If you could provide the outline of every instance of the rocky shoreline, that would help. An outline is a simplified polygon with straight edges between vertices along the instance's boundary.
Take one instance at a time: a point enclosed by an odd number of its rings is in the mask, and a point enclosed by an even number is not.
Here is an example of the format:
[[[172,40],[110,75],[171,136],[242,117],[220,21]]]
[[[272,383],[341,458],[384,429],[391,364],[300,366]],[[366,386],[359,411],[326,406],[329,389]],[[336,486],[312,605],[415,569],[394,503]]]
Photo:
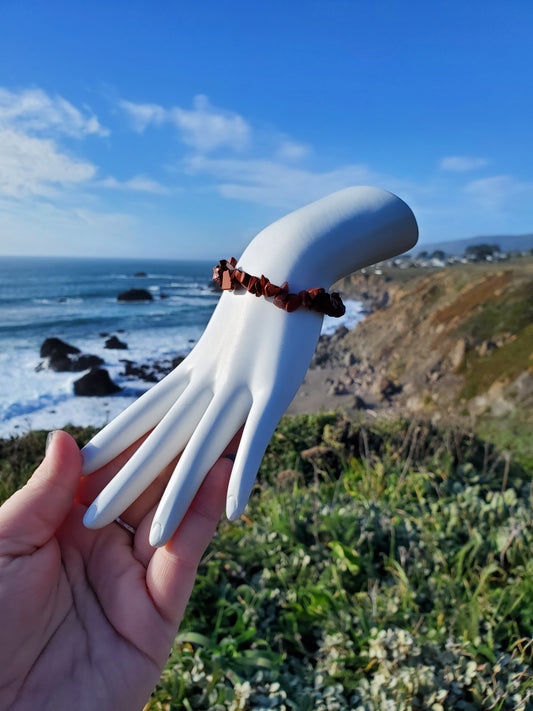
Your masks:
[[[368,314],[353,330],[340,329],[331,336],[322,336],[305,379],[287,412],[294,414],[331,410],[343,410],[349,415],[361,410],[373,415],[419,417],[438,422],[460,422],[473,426],[479,419],[513,417],[530,421],[533,405],[533,260],[523,259],[504,266],[496,264],[457,265],[440,269],[383,270],[381,274],[355,274],[337,285],[344,297],[362,299]]]
[[[38,372],[47,368],[57,372],[87,372],[73,383],[74,394],[79,396],[100,397],[111,395],[121,392],[122,388],[113,381],[104,366],[106,361],[98,355],[82,353],[78,347],[68,343],[57,337],[47,337],[40,347],[40,356],[43,360],[34,368]],[[125,358],[118,361],[124,365],[124,370],[118,376],[130,380],[138,380],[149,383],[158,382],[175,368],[185,357],[177,353],[173,358],[146,363],[137,363]],[[152,301],[154,297],[148,290],[140,288],[131,288],[118,294],[117,300],[124,302]],[[119,338],[117,334],[99,333],[100,337],[106,339],[103,348],[107,350],[128,350],[128,344]],[[135,277],[146,277],[146,272],[136,272]],[[161,294],[160,298],[165,299],[165,295]],[[122,329],[116,333],[123,334]]]
[[[40,356],[43,360],[37,365],[36,370],[40,371],[47,368],[57,372],[87,372],[73,383],[74,394],[79,396],[100,397],[111,395],[119,392],[123,389],[113,381],[105,367],[105,361],[97,355],[82,353],[79,348],[56,337],[49,337],[43,342],[40,349]],[[118,359],[125,369],[120,373],[120,377],[129,380],[138,380],[149,383],[155,383],[162,379],[183,361],[184,356],[176,354],[173,358],[146,363],[137,363],[125,358]],[[108,350],[128,350],[128,345],[117,336],[101,333],[100,337],[105,338],[104,348]]]

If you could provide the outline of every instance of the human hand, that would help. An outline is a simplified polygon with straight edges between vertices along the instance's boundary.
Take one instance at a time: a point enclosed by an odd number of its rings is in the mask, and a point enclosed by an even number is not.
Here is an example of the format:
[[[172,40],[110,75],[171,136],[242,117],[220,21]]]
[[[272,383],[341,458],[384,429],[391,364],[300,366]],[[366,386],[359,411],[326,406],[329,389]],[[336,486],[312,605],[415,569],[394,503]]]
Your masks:
[[[85,524],[93,529],[110,523],[141,494],[162,468],[181,452],[181,456],[155,514],[150,535],[151,545],[164,545],[172,536],[209,469],[239,428],[244,427],[227,494],[226,511],[228,518],[236,519],[246,506],[263,453],[277,424],[304,377],[320,334],[322,315],[304,308],[291,313],[274,307],[271,298],[256,298],[242,289],[224,293],[201,339],[182,364],[103,429],[84,449],[84,473],[91,473],[147,432],[153,431],[137,452],[97,498],[85,516]],[[237,267],[256,276],[263,274],[274,284],[288,282],[291,292],[330,285],[355,270],[393,256],[415,245],[418,233],[416,221],[409,207],[394,195],[376,188],[362,187],[343,190],[288,215],[265,229],[249,244]]]
[[[142,708],[160,676],[192,589],[198,563],[211,538],[221,514],[232,461],[222,457],[211,470],[173,540],[164,548],[154,549],[147,540],[154,509],[171,471],[164,472],[122,517],[137,532],[131,533],[116,523],[98,531],[89,530],[81,523],[88,504],[137,448],[136,444],[90,478],[80,479],[82,459],[75,441],[65,432],[55,432],[45,458],[26,486],[14,494],[0,509],[0,709],[14,711],[76,709],[83,711],[131,711]]]

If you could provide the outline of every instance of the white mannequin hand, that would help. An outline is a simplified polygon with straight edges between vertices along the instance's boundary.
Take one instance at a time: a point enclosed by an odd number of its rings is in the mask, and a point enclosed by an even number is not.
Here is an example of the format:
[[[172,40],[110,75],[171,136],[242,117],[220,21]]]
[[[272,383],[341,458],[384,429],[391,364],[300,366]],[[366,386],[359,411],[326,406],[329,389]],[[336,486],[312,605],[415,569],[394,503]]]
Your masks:
[[[110,461],[147,432],[154,430],[91,505],[84,519],[87,526],[94,529],[110,523],[125,510],[181,451],[181,455],[155,514],[150,534],[151,545],[164,545],[174,534],[205,476],[243,424],[244,428],[227,492],[226,512],[229,519],[237,518],[246,506],[264,451],[277,424],[302,381],[319,338],[323,315],[302,307],[291,314],[273,305],[271,298],[257,297],[241,289],[223,293],[205,332],[191,353],[179,366],[96,435],[83,450],[84,473],[91,473]],[[396,255],[414,246],[418,235],[417,223],[409,207],[394,195],[376,188],[361,187],[345,189],[288,215],[265,229],[250,243],[238,263],[238,268],[257,276],[263,274],[278,286],[287,280],[291,292],[330,285],[359,268]]]

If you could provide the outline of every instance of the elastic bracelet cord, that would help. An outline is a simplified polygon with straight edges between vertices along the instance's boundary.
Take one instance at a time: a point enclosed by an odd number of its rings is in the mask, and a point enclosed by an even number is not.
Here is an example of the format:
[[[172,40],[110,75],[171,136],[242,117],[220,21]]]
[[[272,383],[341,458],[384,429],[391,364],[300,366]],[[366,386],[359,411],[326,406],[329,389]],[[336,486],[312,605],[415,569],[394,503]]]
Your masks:
[[[273,305],[292,313],[301,307],[336,318],[343,316],[345,312],[345,307],[340,296],[337,292],[328,293],[322,288],[316,288],[303,290],[297,293],[290,293],[287,281],[281,286],[274,285],[263,275],[256,277],[236,268],[237,260],[233,257],[228,260],[223,259],[213,268],[213,280],[217,282],[222,290],[233,290],[241,286],[256,296],[273,297]]]

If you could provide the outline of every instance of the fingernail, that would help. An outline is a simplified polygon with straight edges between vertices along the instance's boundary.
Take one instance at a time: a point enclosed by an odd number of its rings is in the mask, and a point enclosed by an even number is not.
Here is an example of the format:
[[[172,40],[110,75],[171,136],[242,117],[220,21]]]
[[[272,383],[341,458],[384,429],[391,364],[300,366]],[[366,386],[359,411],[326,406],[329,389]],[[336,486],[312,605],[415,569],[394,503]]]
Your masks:
[[[233,462],[235,462],[236,456],[236,454],[234,453],[229,453],[225,455],[224,454],[224,458],[228,459]]]
[[[97,513],[97,506],[93,503],[87,510],[84,516],[83,521],[84,525],[88,528],[93,527],[93,523],[96,517]]]
[[[162,527],[160,523],[154,523],[151,528],[149,538],[149,542],[151,546],[156,547],[161,546],[161,539]]]
[[[45,455],[48,450],[56,433],[56,431],[50,431],[47,436],[45,447]]]
[[[231,521],[236,519],[238,515],[237,504],[237,500],[235,496],[231,495],[227,496],[226,508],[226,512],[227,518]]]

